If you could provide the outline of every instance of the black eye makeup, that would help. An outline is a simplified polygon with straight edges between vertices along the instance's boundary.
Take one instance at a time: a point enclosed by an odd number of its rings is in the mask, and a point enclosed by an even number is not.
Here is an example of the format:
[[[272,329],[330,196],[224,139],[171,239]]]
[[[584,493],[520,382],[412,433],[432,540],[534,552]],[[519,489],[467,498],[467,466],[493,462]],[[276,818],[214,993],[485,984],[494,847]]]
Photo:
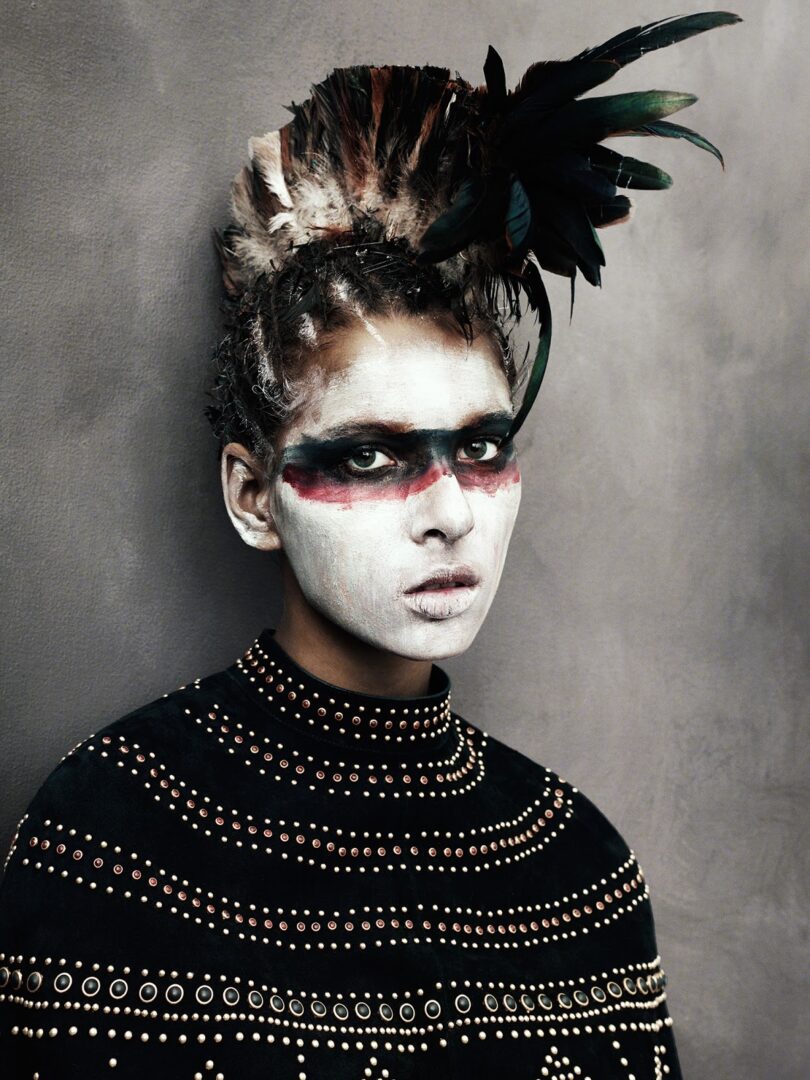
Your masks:
[[[361,438],[347,438],[298,444],[283,462],[312,473],[318,473],[338,479],[380,482],[392,477],[420,472],[437,460],[453,461],[455,470],[492,470],[503,466],[512,456],[512,443],[506,441],[502,434],[471,433],[461,430],[430,429],[400,433],[389,433],[384,440],[365,441]]]
[[[506,411],[479,415],[468,424],[454,429],[402,429],[392,424],[369,422],[348,423],[327,429],[318,437],[304,436],[296,445],[285,448],[280,462],[282,475],[320,477],[331,483],[377,485],[411,479],[437,462],[448,462],[459,476],[467,476],[471,479],[500,471],[513,461],[515,453],[512,441],[507,438],[512,418]]]
[[[337,464],[351,476],[382,474],[396,467],[397,463],[390,451],[390,447],[384,447],[371,444],[361,444]],[[456,458],[458,462],[472,464],[496,461],[504,452],[505,442],[501,437],[483,436],[472,439],[464,439],[458,443]],[[423,454],[425,459],[435,455]],[[430,440],[426,439],[424,443],[429,444]]]

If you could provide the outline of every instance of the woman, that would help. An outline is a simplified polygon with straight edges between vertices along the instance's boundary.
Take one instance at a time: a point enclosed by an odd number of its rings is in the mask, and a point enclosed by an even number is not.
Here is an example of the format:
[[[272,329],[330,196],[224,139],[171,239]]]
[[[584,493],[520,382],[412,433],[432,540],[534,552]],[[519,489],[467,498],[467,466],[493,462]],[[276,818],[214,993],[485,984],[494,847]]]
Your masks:
[[[109,725],[70,752],[41,788],[20,825],[0,894],[0,1049],[7,1076],[49,1078],[108,1075],[184,1077],[535,1077],[652,1078],[680,1076],[646,883],[632,850],[578,789],[452,712],[448,677],[434,661],[463,652],[477,634],[497,589],[521,496],[514,437],[536,396],[548,354],[551,318],[537,266],[597,282],[602,256],[592,227],[626,217],[628,205],[616,185],[667,186],[661,171],[597,145],[617,129],[706,141],[661,119],[694,99],[662,92],[571,102],[640,54],[737,18],[715,13],[637,28],[565,64],[534,66],[509,96],[497,53],[486,58],[487,87],[476,90],[438,68],[356,68],[334,71],[284,129],[251,142],[252,162],[233,183],[234,223],[219,240],[232,313],[209,415],[220,441],[223,489],[230,518],[247,544],[281,553],[285,613],[226,670],[195,681]],[[520,407],[508,326],[519,318],[522,293],[541,319],[540,344]]]

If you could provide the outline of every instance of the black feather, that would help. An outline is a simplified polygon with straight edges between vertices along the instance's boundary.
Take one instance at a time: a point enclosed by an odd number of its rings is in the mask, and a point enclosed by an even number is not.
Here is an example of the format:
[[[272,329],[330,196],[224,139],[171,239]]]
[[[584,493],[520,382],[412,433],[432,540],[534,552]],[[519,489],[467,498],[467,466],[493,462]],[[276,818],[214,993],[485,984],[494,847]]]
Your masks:
[[[489,105],[493,111],[502,111],[506,105],[507,99],[506,77],[502,59],[495,49],[490,44],[483,68],[487,87]]]
[[[622,67],[631,63],[646,53],[674,44],[714,28],[737,23],[743,21],[737,14],[716,11],[684,16],[672,17],[629,29],[599,46],[585,50],[576,56],[573,60],[610,60]]]
[[[594,146],[589,154],[594,169],[601,173],[615,185],[619,187],[653,190],[662,190],[672,186],[672,179],[667,173],[653,165],[630,157],[624,156],[603,146]]]
[[[616,195],[616,186],[605,173],[592,168],[588,152],[584,151],[565,150],[549,155],[547,147],[543,153],[543,144],[538,142],[538,162],[521,168],[521,175],[525,178],[526,182],[556,189],[570,195],[581,197],[585,203],[612,198]]]
[[[525,117],[541,114],[570,100],[607,81],[620,69],[615,63],[603,61],[575,61],[540,62],[531,66],[511,96],[513,104],[510,120],[520,124]]]
[[[575,278],[577,271],[577,260],[576,253],[569,243],[562,238],[559,234],[549,231],[545,224],[533,218],[531,234],[531,248],[542,269],[571,279]]]
[[[604,253],[586,209],[579,200],[546,188],[543,193],[541,206],[533,206],[533,214],[539,226],[544,226],[547,230],[563,239],[570,247],[576,258],[577,267],[590,284],[598,286],[601,282],[600,268],[605,264]],[[538,258],[543,261],[539,253]]]
[[[619,222],[627,218],[632,208],[629,198],[618,194],[613,200],[588,209],[588,215],[595,228],[605,227]]]

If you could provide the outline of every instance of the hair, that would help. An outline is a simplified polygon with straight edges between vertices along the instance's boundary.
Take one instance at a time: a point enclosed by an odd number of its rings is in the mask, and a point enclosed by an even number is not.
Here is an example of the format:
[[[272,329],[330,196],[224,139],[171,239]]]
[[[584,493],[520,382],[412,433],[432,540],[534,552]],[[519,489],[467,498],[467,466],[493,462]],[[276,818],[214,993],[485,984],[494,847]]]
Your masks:
[[[418,264],[405,241],[375,239],[354,235],[349,242],[317,241],[301,245],[278,273],[265,273],[226,301],[226,334],[214,351],[215,379],[208,393],[214,403],[205,409],[221,450],[229,441],[239,442],[262,460],[268,473],[272,470],[278,434],[309,401],[318,380],[310,377],[319,354],[342,330],[370,316],[423,315],[469,342],[481,334],[493,343],[513,394],[523,372],[516,367],[508,322],[519,318],[511,304],[504,315],[495,293],[469,278],[465,284],[449,282],[432,264]]]

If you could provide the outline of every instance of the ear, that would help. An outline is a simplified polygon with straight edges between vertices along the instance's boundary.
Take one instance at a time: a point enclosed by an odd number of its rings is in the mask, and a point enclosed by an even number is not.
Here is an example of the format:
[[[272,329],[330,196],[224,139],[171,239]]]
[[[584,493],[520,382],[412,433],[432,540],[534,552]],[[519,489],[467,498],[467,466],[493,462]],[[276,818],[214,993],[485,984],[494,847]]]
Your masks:
[[[269,479],[263,463],[242,444],[233,442],[223,448],[221,456],[221,478],[223,493],[228,514],[236,530],[247,544],[261,550],[280,550],[282,546],[281,538],[277,530],[271,507],[271,488]]]

